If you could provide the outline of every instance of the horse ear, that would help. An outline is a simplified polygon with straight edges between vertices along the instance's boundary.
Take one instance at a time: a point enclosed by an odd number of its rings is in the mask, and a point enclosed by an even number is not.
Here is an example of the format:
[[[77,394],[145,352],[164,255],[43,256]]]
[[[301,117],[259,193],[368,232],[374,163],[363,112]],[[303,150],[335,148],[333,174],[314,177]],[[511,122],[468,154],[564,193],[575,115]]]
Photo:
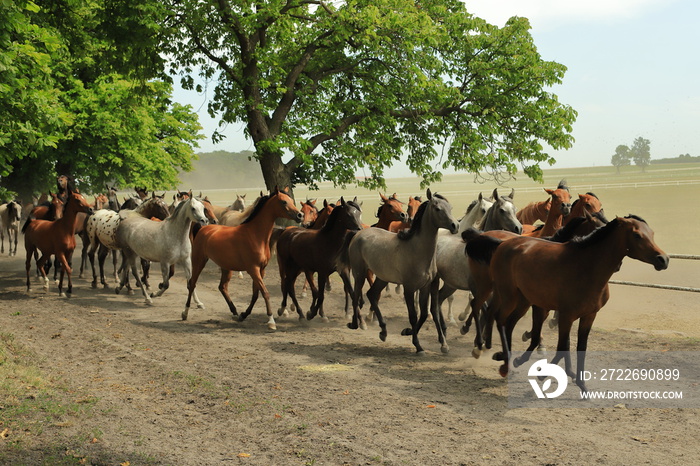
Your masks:
[[[394,192],[391,197],[391,199],[397,199],[397,195],[396,192]]]
[[[508,197],[512,200],[514,199],[514,197],[515,191],[513,187],[510,194]]]
[[[497,201],[498,201],[499,197],[498,195],[497,188],[495,188],[492,194],[493,199]]]
[[[324,208],[327,208],[328,206],[328,204],[327,199],[324,199],[323,204]]]
[[[346,203],[343,197],[344,196],[341,196],[340,201],[341,205],[344,206],[346,205]]]
[[[317,202],[317,198],[315,198],[309,202],[311,202],[311,205],[315,206],[316,202]]]
[[[356,205],[358,202],[357,196],[354,197],[352,203],[353,201]]]
[[[550,195],[552,195],[554,191],[554,190],[546,188],[542,188]]]
[[[383,202],[387,202],[388,200],[388,199],[384,194],[380,193],[379,192],[380,196],[380,197]]]
[[[478,201],[482,201],[483,200],[483,196],[481,192],[480,192],[478,197]]]
[[[432,199],[432,194],[430,188],[428,188],[426,194],[426,195],[429,201],[430,200]]]

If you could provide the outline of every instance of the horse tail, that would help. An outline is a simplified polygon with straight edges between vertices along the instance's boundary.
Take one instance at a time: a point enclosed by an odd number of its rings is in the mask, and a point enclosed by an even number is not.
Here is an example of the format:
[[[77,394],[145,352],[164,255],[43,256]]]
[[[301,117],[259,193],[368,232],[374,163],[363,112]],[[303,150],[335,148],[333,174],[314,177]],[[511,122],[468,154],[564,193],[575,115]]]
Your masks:
[[[469,227],[469,228],[463,231],[461,235],[462,239],[464,242],[468,242],[474,239],[482,233],[482,231],[478,229],[473,227]]]
[[[470,258],[480,263],[489,264],[496,249],[504,240],[485,235],[480,235],[468,241],[465,248],[465,254]]]
[[[351,230],[346,233],[336,261],[336,271],[345,270],[350,268],[349,245],[352,240],[358,231],[356,230]]]
[[[29,215],[31,216],[28,216],[21,230],[22,234],[24,234],[30,223],[33,219],[33,216]]]

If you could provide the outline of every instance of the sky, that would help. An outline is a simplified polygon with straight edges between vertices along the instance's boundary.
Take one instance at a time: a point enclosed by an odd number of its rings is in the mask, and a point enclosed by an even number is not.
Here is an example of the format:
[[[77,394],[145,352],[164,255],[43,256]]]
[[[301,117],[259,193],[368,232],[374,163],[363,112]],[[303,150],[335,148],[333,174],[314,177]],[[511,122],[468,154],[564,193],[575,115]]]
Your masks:
[[[510,16],[528,17],[532,26],[531,33],[542,59],[560,63],[568,67],[562,84],[551,89],[562,103],[572,106],[579,114],[573,128],[574,146],[566,151],[549,151],[558,162],[553,166],[559,168],[609,165],[617,146],[623,144],[631,146],[635,138],[642,137],[650,141],[652,159],[672,157],[687,153],[700,157],[700,90],[700,1],[690,0],[465,0],[467,11],[501,27]],[[243,125],[228,125],[223,131],[227,138],[215,145],[209,138],[218,125],[206,113],[206,95],[176,89],[175,101],[191,104],[198,113],[207,139],[200,142],[198,152],[255,150],[252,144],[243,137]],[[408,176],[408,169],[400,166],[388,170],[387,176]]]

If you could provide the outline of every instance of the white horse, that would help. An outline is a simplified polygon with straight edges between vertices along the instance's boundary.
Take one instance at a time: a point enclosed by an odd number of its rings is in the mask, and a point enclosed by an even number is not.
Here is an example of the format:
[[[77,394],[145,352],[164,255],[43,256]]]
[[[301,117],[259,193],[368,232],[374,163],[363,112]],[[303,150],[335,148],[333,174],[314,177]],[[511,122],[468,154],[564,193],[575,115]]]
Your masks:
[[[403,330],[402,335],[412,335],[414,345],[418,354],[422,354],[423,350],[418,340],[418,332],[428,316],[428,301],[431,297],[431,311],[435,323],[442,352],[447,353],[449,349],[444,336],[445,323],[437,307],[438,284],[435,251],[439,228],[445,228],[453,233],[457,232],[458,224],[451,214],[451,206],[445,198],[437,194],[433,195],[428,188],[426,201],[421,205],[409,229],[396,234],[379,228],[367,228],[354,235],[348,246],[346,253],[342,254],[340,260],[340,267],[350,266],[354,280],[353,301],[353,321],[347,325],[354,330],[359,327],[366,328],[359,310],[359,304],[368,269],[375,273],[375,281],[367,293],[367,297],[380,325],[380,339],[385,340],[387,335],[386,325],[378,306],[379,296],[388,283],[402,284],[411,328]],[[420,317],[417,316],[414,298],[416,291],[420,291],[419,297]]]
[[[105,279],[104,268],[104,262],[110,250],[114,253],[114,281],[119,282],[116,265],[116,256],[115,252],[119,250],[116,240],[116,231],[122,219],[129,215],[136,214],[146,218],[156,218],[162,221],[169,216],[169,209],[162,198],[155,196],[138,205],[135,209],[119,209],[118,203],[115,209],[101,209],[97,211],[87,219],[85,229],[90,245],[87,255],[91,264],[93,275],[92,287],[96,289],[97,279],[94,261],[95,251],[99,248],[98,259],[100,271],[100,281],[104,288],[108,287]],[[110,207],[115,206],[110,200]],[[127,282],[127,288],[130,288]]]
[[[472,202],[467,209],[464,216],[459,221],[459,227],[458,234],[461,235],[461,233],[472,227],[476,226],[482,219],[486,213],[491,207],[493,204],[493,198],[484,198],[481,192],[477,199]]]
[[[163,221],[156,221],[136,215],[131,215],[121,220],[116,233],[117,246],[121,248],[123,256],[121,283],[115,290],[118,294],[127,281],[129,268],[135,277],[137,284],[141,288],[147,304],[152,304],[152,298],[161,296],[169,286],[170,273],[171,265],[178,264],[182,266],[185,272],[186,279],[189,281],[192,272],[191,257],[192,246],[189,237],[191,223],[195,222],[203,226],[209,223],[204,211],[202,202],[191,196],[190,192],[190,198],[178,205],[172,215]],[[149,296],[143,283],[139,280],[136,268],[136,257],[155,262],[160,262],[163,281],[159,286],[159,290]],[[195,294],[194,299],[199,309],[204,307]]]
[[[5,204],[0,205],[0,253],[4,253],[4,234],[7,230],[8,240],[8,254],[11,256],[16,255],[20,222],[22,213],[22,209],[21,204],[13,200]],[[14,250],[12,246],[14,241]]]
[[[451,323],[456,323],[452,310],[453,293],[457,290],[470,291],[470,273],[468,259],[464,252],[465,243],[461,235],[439,235],[436,251],[436,259],[438,270],[438,274],[444,283],[439,293],[439,305],[448,298],[448,313],[447,320]],[[494,202],[477,225],[483,230],[504,230],[522,234],[522,224],[516,219],[516,210],[513,203],[514,191],[507,197],[498,195],[496,188],[493,193]],[[460,321],[466,319],[467,309],[459,317]]]

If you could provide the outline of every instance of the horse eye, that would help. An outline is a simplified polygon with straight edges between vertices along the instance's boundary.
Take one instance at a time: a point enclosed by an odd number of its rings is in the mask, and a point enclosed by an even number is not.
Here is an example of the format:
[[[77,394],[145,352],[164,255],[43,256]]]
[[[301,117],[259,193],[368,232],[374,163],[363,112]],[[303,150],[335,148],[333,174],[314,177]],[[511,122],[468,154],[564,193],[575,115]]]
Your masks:
[[[642,235],[640,233],[636,232],[634,232],[634,238],[637,239],[642,239]]]

